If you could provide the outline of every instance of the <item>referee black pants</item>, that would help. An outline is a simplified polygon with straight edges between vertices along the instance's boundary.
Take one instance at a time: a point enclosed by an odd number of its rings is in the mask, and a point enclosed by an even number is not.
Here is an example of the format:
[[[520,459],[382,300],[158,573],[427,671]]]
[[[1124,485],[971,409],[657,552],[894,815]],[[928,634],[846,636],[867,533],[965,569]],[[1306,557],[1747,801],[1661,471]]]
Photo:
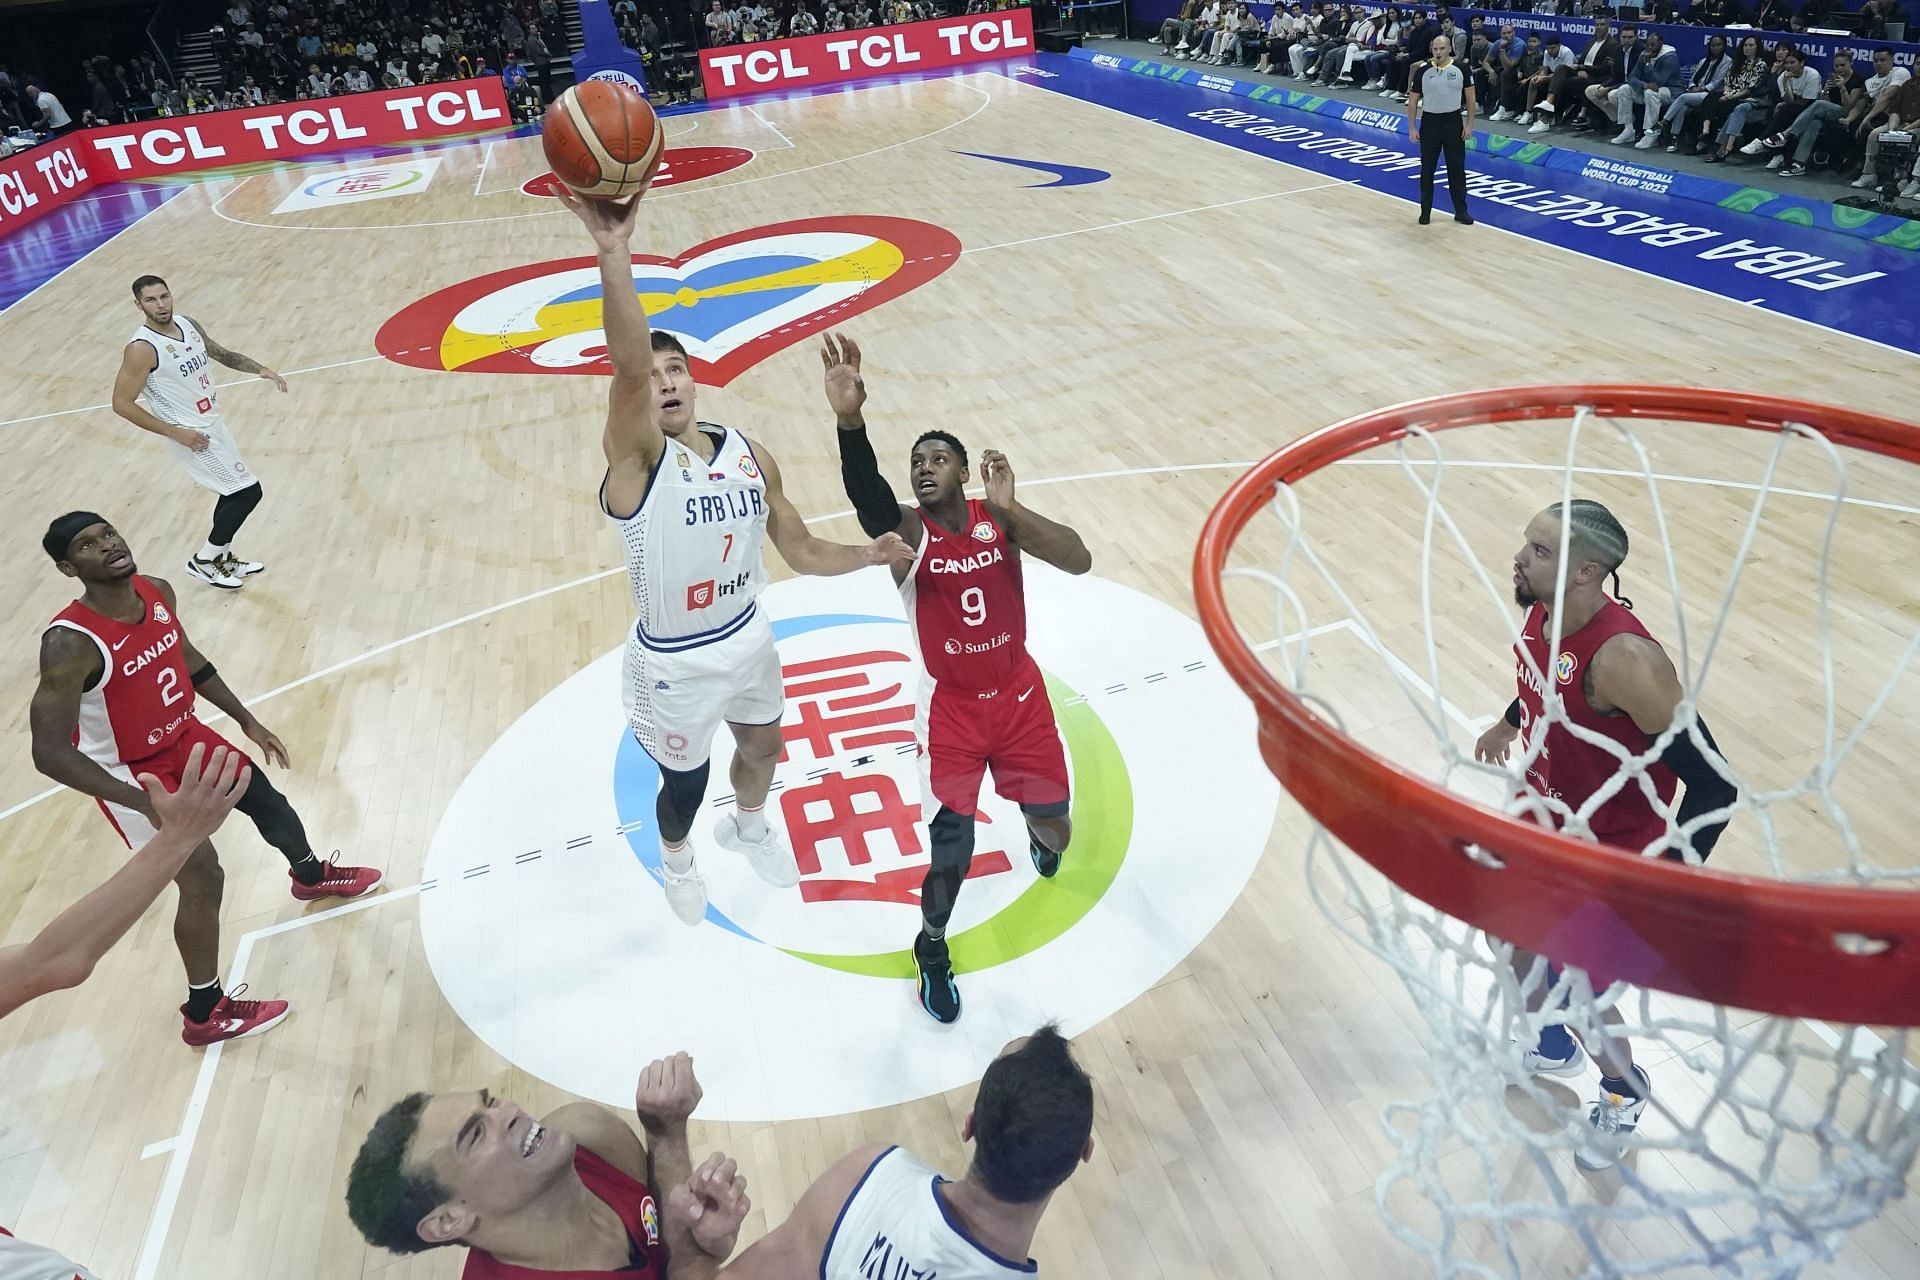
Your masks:
[[[1422,213],[1430,212],[1433,204],[1435,174],[1439,157],[1444,152],[1448,169],[1448,184],[1455,215],[1466,211],[1465,144],[1462,112],[1421,113],[1421,142],[1420,198]]]

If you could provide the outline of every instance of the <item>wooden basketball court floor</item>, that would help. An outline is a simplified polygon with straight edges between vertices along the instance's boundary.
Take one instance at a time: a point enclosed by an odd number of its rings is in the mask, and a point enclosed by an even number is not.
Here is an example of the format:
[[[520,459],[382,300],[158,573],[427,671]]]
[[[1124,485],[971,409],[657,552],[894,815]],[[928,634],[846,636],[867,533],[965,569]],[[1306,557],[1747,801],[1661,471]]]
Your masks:
[[[181,195],[0,316],[0,518],[7,643],[0,650],[0,938],[21,942],[124,856],[90,804],[45,790],[29,759],[26,712],[40,627],[72,594],[36,549],[46,519],[73,506],[101,509],[129,536],[143,569],[175,579],[196,641],[292,749],[284,785],[320,847],[386,871],[386,893],[347,910],[302,910],[287,897],[282,863],[242,821],[224,829],[226,976],[295,1003],[283,1029],[202,1056],[177,1041],[179,972],[164,899],[80,989],[42,1000],[0,1026],[0,1220],[112,1277],[453,1277],[458,1249],[399,1259],[365,1248],[342,1208],[345,1172],[371,1119],[407,1090],[490,1087],[538,1112],[570,1095],[482,1042],[445,998],[422,941],[420,885],[442,816],[484,753],[548,692],[619,645],[632,612],[615,540],[592,504],[606,383],[597,376],[435,372],[377,355],[374,334],[409,303],[472,278],[591,252],[572,217],[518,187],[544,169],[536,137],[452,146],[422,195],[275,214],[316,165],[209,182]],[[1203,515],[1243,465],[1304,430],[1402,398],[1547,378],[1721,384],[1897,413],[1912,407],[1913,364],[1883,349],[1511,236],[1438,225],[1416,238],[1406,204],[984,72],[674,117],[671,144],[751,148],[751,165],[650,196],[635,249],[671,258],[727,234],[804,219],[886,216],[945,227],[965,249],[935,277],[841,323],[866,346],[873,429],[896,482],[912,435],[934,425],[1011,455],[1027,502],[1082,529],[1100,576],[1190,617],[1189,556]],[[1246,795],[1192,818],[1248,827],[1265,852],[1217,927],[1110,1016],[1069,1028],[1099,1090],[1096,1158],[1061,1192],[1033,1251],[1051,1275],[1365,1277],[1430,1272],[1381,1225],[1372,1188],[1390,1153],[1377,1113],[1426,1089],[1425,1025],[1393,973],[1335,932],[1303,891],[1304,818],[1291,799]],[[183,580],[210,502],[104,405],[119,349],[136,321],[127,282],[151,270],[225,343],[290,374],[291,393],[230,377],[221,402],[267,492],[240,545],[271,569],[231,596]],[[1765,785],[1781,786],[1820,759],[1825,726],[1813,584],[1828,505],[1809,495],[1773,497],[1703,699],[1729,757]],[[1832,574],[1837,715],[1842,735],[1872,700],[1914,625],[1918,501],[1906,469],[1853,456]],[[1374,628],[1404,656],[1420,656],[1419,499],[1395,465],[1357,465],[1300,486],[1318,545]],[[754,1189],[754,1237],[844,1148],[875,1138],[905,1142],[956,1174],[971,1084],[858,1112],[695,1123],[694,1147],[737,1153]],[[1705,635],[1771,443],[1698,427],[1640,428],[1654,453],[1694,645]],[[792,499],[824,535],[851,540],[812,340],[802,338],[701,394],[704,418],[741,425],[777,452]],[[1564,435],[1544,427],[1470,430],[1448,439],[1447,505],[1497,584],[1529,516],[1558,492]],[[1445,557],[1433,607],[1458,747],[1511,697],[1511,613],[1490,601]],[[1837,789],[1875,865],[1900,866],[1920,812],[1904,763],[1920,706],[1909,682],[1848,760]],[[1316,639],[1315,657],[1356,733],[1423,766],[1433,743],[1378,658],[1339,627]],[[1575,491],[1614,502],[1637,540],[1626,586],[1659,633],[1673,628],[1665,561],[1635,462],[1595,426]],[[1920,1217],[1898,1204],[1808,1274],[1895,1278],[1920,1270]],[[1843,865],[1830,825],[1806,801],[1779,806],[1789,862],[1800,873]],[[660,994],[704,979],[667,965],[583,1032],[625,1044]],[[905,982],[871,982],[899,1016],[888,1054],[954,1054],[912,1007]],[[1111,180],[1060,190],[965,152],[1097,165]],[[1526,1233],[1528,1276],[1580,1275],[1585,1251],[1565,1234]],[[677,929],[657,903],[575,895],[577,920],[629,913],[641,933]],[[1817,496],[1832,484],[1812,450],[1794,449],[1779,484]],[[1719,858],[1739,870],[1767,866],[1753,821],[1734,824]],[[1544,278],[1592,324],[1535,328]],[[1080,953],[1036,999],[1068,1013],[1091,955]],[[728,1051],[778,1056],[793,1044],[742,1019]],[[1237,585],[1250,637],[1271,636],[1270,600]],[[1278,530],[1262,523],[1245,541],[1243,564],[1277,559]],[[1568,1171],[1572,1195],[1605,1201],[1620,1184]],[[1252,760],[1252,733],[1196,749]],[[1608,1237],[1630,1259],[1656,1247],[1640,1230]],[[1179,734],[1178,700],[1146,688],[1168,729]],[[1196,845],[1182,874],[1198,884],[1217,872]],[[1325,590],[1309,589],[1315,622],[1343,616]],[[506,836],[470,861],[511,863]],[[998,1043],[960,1048],[976,1072]],[[515,816],[567,830],[570,813]],[[1469,254],[1500,268],[1457,274]]]

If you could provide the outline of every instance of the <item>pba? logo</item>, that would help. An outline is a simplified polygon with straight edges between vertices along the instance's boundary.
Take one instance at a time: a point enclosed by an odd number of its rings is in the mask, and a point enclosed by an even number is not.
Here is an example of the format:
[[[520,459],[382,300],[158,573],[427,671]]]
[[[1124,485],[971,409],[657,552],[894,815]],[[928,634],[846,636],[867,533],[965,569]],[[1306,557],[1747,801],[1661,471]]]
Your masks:
[[[1555,672],[1558,683],[1566,684],[1571,681],[1577,665],[1576,655],[1569,651],[1563,651],[1559,655],[1555,665]]]
[[[781,349],[889,302],[936,278],[955,262],[963,246],[951,231],[904,217],[851,215],[797,220],[750,228],[701,243],[674,258],[633,255],[634,286],[654,328],[680,338],[697,381],[718,388]],[[582,257],[536,263],[500,271],[440,290],[400,310],[379,329],[375,347],[389,359],[407,366],[445,372],[609,375],[597,259]]]

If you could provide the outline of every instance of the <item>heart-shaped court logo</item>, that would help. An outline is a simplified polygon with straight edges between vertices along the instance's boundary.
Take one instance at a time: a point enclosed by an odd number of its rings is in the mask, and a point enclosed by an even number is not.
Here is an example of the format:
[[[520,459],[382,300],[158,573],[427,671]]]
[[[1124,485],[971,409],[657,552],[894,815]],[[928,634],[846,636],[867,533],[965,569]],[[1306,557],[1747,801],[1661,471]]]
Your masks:
[[[632,269],[635,287],[653,325],[682,339],[699,381],[719,387],[773,353],[891,300],[937,277],[957,259],[962,245],[951,232],[928,223],[886,216],[844,216],[800,220],[742,230],[697,246],[672,259],[635,254]],[[451,286],[411,304],[384,323],[375,340],[379,353],[399,363],[429,370],[458,372],[608,374],[599,273],[595,258],[583,257],[516,267]]]

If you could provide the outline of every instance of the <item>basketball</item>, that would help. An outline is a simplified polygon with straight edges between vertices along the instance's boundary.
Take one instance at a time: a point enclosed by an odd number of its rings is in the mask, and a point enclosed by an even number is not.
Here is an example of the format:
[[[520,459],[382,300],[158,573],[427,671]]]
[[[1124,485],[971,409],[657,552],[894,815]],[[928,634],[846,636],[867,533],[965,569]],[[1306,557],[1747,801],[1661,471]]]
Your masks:
[[[556,177],[577,194],[596,199],[622,200],[644,191],[660,165],[664,135],[652,108],[641,94],[619,83],[591,79],[567,89],[544,112],[544,154]]]

